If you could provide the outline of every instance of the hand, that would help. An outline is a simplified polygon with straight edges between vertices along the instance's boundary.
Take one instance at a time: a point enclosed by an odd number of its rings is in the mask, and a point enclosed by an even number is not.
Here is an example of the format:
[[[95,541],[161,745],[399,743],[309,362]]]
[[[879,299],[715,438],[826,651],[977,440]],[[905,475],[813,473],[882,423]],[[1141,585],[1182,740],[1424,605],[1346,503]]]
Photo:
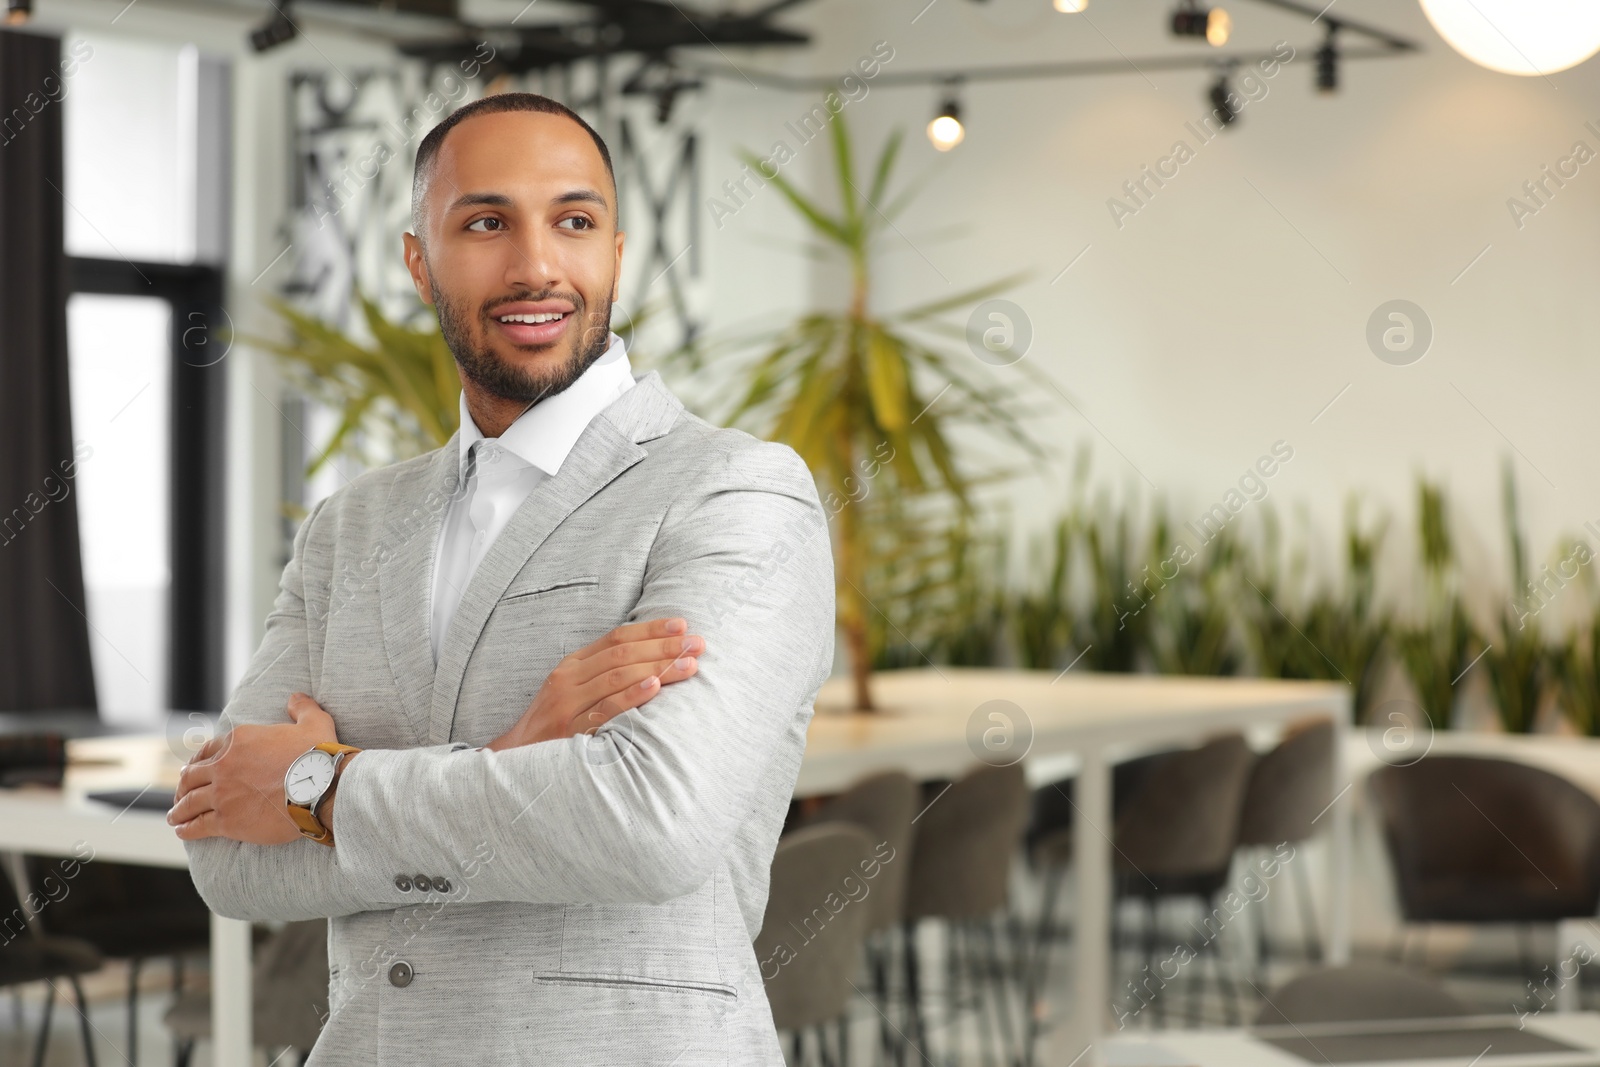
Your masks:
[[[485,746],[496,751],[591,732],[620,713],[642,705],[658,693],[663,685],[688,678],[697,672],[697,656],[705,650],[704,638],[685,634],[688,622],[680,617],[623,625],[560,661],[546,679],[532,703],[513,727]]]
[[[291,762],[317,744],[337,741],[333,719],[314,699],[298,692],[287,701],[291,723],[268,725],[243,725],[207,742],[181,771],[175,804],[166,817],[180,839],[191,840],[219,836],[253,844],[284,844],[302,837],[287,813],[283,779]]]

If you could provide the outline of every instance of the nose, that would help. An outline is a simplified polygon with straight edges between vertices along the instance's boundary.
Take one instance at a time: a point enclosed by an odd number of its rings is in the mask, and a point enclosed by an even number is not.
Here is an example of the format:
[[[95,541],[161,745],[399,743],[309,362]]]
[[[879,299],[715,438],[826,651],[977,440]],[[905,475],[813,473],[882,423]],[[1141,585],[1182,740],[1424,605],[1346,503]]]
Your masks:
[[[543,292],[562,288],[563,276],[554,237],[541,226],[523,226],[519,231],[506,234],[504,281],[509,289]]]

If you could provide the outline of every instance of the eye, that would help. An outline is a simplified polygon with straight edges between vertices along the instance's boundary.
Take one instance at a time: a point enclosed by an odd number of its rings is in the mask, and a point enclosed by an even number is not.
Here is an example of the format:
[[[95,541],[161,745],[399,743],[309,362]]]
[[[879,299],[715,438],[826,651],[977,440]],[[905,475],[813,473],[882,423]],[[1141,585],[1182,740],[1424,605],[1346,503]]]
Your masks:
[[[568,222],[583,223],[581,229],[595,229],[595,224],[592,220],[585,216],[573,216],[560,220],[556,225],[561,226]]]
[[[492,215],[475,220],[467,225],[466,229],[478,232],[497,232],[504,227],[504,221]]]

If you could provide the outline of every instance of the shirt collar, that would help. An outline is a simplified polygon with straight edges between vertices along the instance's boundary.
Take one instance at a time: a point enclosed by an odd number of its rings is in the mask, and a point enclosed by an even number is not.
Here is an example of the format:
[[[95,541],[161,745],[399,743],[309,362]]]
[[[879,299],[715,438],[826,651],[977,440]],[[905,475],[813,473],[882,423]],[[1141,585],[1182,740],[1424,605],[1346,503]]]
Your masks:
[[[571,386],[559,393],[539,401],[518,417],[496,441],[509,453],[553,477],[591,420],[635,384],[622,337],[611,331],[609,348],[599,360],[589,366]],[[466,481],[468,454],[473,444],[486,439],[468,411],[465,390],[460,397],[459,473],[462,481]]]

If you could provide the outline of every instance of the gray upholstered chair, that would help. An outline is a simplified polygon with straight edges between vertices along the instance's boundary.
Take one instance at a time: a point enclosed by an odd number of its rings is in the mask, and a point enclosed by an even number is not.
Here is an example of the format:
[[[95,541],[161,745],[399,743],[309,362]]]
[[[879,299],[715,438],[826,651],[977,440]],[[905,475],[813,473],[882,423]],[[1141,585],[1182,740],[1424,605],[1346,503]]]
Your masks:
[[[1335,728],[1332,720],[1318,719],[1293,725],[1276,747],[1258,760],[1252,772],[1241,815],[1238,844],[1240,850],[1267,849],[1304,842],[1316,834],[1316,821],[1330,806],[1334,797]],[[1308,961],[1322,962],[1322,948],[1305,863],[1290,863],[1297,890],[1302,931]],[[1269,948],[1264,911],[1258,911],[1258,941],[1264,966]]]
[[[869,918],[866,954],[880,1021],[880,1040],[886,1052],[896,1047],[904,1030],[893,1021],[897,1014],[891,979],[896,956],[893,938],[904,918],[906,890],[911,864],[912,829],[919,798],[918,785],[904,773],[892,771],[871,775],[832,798],[802,823],[805,827],[840,821],[863,828],[886,857],[867,897]]]
[[[56,980],[65,979],[75,994],[86,1064],[93,1067],[95,1060],[91,1027],[87,1016],[88,1006],[79,976],[99,970],[103,965],[103,957],[92,944],[78,939],[45,934],[38,916],[27,922],[17,887],[6,873],[0,871],[0,916],[4,916],[3,938],[0,942],[0,989],[9,988],[13,990],[37,982],[45,983],[43,1016],[35,1048],[33,1067],[43,1067],[51,1030],[51,1020],[57,989]],[[50,907],[56,907],[68,897],[45,902]]]
[[[253,1043],[258,1047],[300,1050],[303,1063],[316,1041],[329,1010],[328,996],[329,974],[326,919],[287,923],[263,942],[256,951],[252,973],[252,1013]],[[179,1042],[178,1067],[187,1067],[197,1041],[211,1037],[211,997],[208,991],[187,991],[181,994],[164,1019]]]
[[[1449,923],[1514,924],[1520,928],[1524,970],[1532,971],[1527,937],[1530,926],[1595,916],[1600,900],[1600,801],[1561,776],[1517,761],[1480,757],[1430,755],[1411,765],[1381,767],[1367,781],[1380,809],[1386,842],[1393,865],[1402,916],[1407,924]],[[1407,937],[1401,940],[1400,955],[1404,960]]]
[[[802,822],[803,827],[832,822],[846,822],[864,829],[872,837],[875,848],[886,844],[892,851],[892,860],[884,863],[881,873],[875,878],[869,900],[870,932],[899,924],[904,914],[906,891],[911,864],[912,831],[919,793],[916,783],[904,773],[891,771],[873,775],[854,784],[846,791],[832,798]]]
[[[1192,749],[1163,752],[1142,758],[1114,777],[1114,874],[1118,901],[1134,899],[1146,904],[1142,951],[1152,972],[1156,969],[1158,901],[1173,897],[1197,897],[1215,909],[1215,898],[1225,886],[1238,838],[1242,810],[1256,757],[1240,734],[1227,734]],[[1059,842],[1068,831],[1065,826],[1051,835],[1040,834],[1032,852],[1035,862],[1046,867],[1046,897],[1035,948],[1026,965],[1025,1003],[1033,1005],[1047,978],[1054,923],[1055,894],[1050,886],[1058,884],[1062,867],[1070,858],[1070,849]],[[1222,967],[1215,937],[1207,937],[1193,950],[1212,958],[1220,992],[1222,984]],[[1029,1010],[1024,1058],[1030,1063],[1040,1027],[1039,1011]],[[1200,981],[1191,982],[1190,1015],[1197,1018]],[[1157,1021],[1165,1020],[1165,998],[1156,992],[1152,1001]],[[1238,991],[1225,1000],[1230,1021],[1238,1017]],[[1113,966],[1120,955],[1120,927],[1113,923]],[[1035,828],[1042,824],[1036,800]]]
[[[1352,964],[1342,966],[1318,967],[1296,977],[1274,990],[1254,1021],[1256,1026],[1265,1026],[1449,1017],[1470,1014],[1470,1009],[1436,982],[1399,968],[1380,964]]]
[[[864,829],[842,821],[802,828],[780,838],[772,863],[770,889],[762,928],[755,941],[755,950],[776,1028],[792,1035],[794,1063],[804,1063],[805,1033],[814,1032],[820,1059],[829,1060],[827,1025],[833,1024],[838,1049],[848,1049],[848,1010],[871,916],[872,881],[865,876],[861,864],[873,857],[875,843]],[[857,885],[869,887],[865,896],[858,895]],[[830,900],[844,902],[831,907]]]
[[[39,920],[46,932],[92,944],[103,959],[127,961],[127,1018],[126,1059],[129,1067],[137,1067],[140,975],[147,961],[164,957],[171,961],[174,994],[182,989],[185,956],[203,954],[209,949],[210,913],[185,870],[155,868],[99,861],[84,865],[73,881],[71,893],[42,913]],[[27,856],[24,866],[31,885],[42,885],[58,861],[50,857]]]
[[[1198,897],[1215,913],[1218,894],[1226,887],[1237,840],[1243,803],[1256,757],[1240,734],[1227,734],[1188,751],[1170,754],[1151,770],[1115,822],[1113,867],[1118,898],[1142,900],[1147,906],[1144,946],[1147,967],[1156,971],[1158,901],[1175,897]],[[1223,970],[1216,935],[1204,936],[1193,950],[1212,959],[1220,993]],[[1190,982],[1190,1017],[1197,1024],[1201,981]],[[1224,1000],[1229,1021],[1237,1021],[1237,990]],[[1156,1019],[1163,1019],[1163,997],[1155,995]]]
[[[963,1004],[960,985],[968,985],[980,1035],[986,1046],[993,1038],[989,1023],[989,1008],[993,1009],[1004,1058],[1011,1061],[1016,1038],[1007,985],[1015,968],[1005,965],[994,924],[1008,913],[1012,864],[1028,816],[1029,794],[1021,764],[1004,767],[981,766],[948,786],[937,786],[917,820],[911,848],[911,867],[905,911],[905,948],[907,991],[912,1014],[913,1039],[919,1051],[927,1048],[927,1030],[922,1011],[916,926],[923,919],[943,920],[948,934],[947,969],[947,1034],[956,1039],[955,1021]]]

